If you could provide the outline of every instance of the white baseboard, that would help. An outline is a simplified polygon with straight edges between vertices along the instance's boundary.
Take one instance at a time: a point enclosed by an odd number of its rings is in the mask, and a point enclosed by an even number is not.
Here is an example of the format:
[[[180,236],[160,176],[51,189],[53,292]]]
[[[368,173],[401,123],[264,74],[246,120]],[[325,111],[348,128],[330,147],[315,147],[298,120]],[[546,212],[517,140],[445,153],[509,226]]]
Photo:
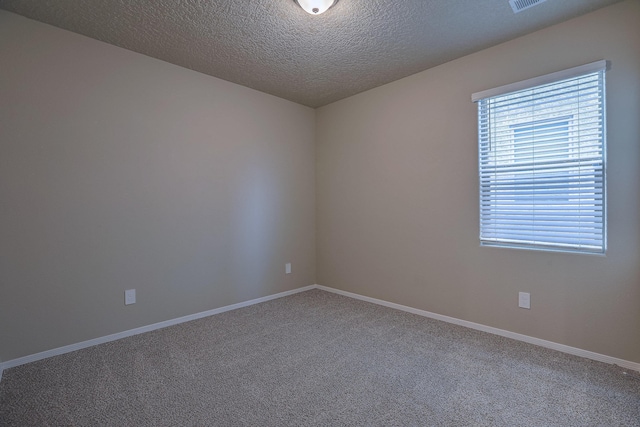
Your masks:
[[[315,285],[315,288],[371,303],[396,309],[418,315],[462,326],[481,331],[517,340],[566,353],[602,362],[619,366],[623,368],[640,372],[640,363],[633,362],[573,347],[513,332],[492,327],[435,313],[377,299],[320,285]]]
[[[532,344],[570,354],[618,366],[640,372],[640,363],[633,362],[553,342],[484,325],[422,310],[394,303],[320,285],[312,285],[214,309],[181,317],[113,334],[57,348],[3,362],[0,362],[0,382],[3,370],[36,361],[131,336],[206,317],[306,291],[313,289],[318,289],[375,304],[450,323]]]
[[[0,363],[0,380],[2,379],[2,370],[32,362],[86,348],[100,344],[143,333],[194,320],[237,309],[302,292],[317,288],[316,284],[267,296],[210,310],[189,315],[121,332],[85,341],[49,350],[3,362]]]

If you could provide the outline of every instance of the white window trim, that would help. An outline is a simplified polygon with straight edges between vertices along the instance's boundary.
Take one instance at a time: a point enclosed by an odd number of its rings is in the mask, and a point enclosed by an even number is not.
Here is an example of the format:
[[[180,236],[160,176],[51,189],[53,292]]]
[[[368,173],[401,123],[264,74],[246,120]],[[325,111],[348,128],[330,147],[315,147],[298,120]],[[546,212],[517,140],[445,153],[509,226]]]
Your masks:
[[[477,102],[489,98],[529,89],[536,87],[582,76],[583,75],[599,72],[605,72],[609,69],[610,63],[605,60],[601,60],[569,69],[564,70],[482,91],[472,94],[472,101]],[[594,251],[575,249],[564,247],[555,248],[543,245],[515,244],[510,243],[488,242],[481,241],[482,246],[511,248],[516,249],[524,249],[538,251],[564,252],[590,255],[605,256],[607,248],[607,226],[606,179],[607,172],[606,137],[606,99],[602,98],[603,116],[602,128],[603,136],[603,151],[602,155],[603,169],[603,189],[602,187],[603,215],[603,241],[602,251]]]

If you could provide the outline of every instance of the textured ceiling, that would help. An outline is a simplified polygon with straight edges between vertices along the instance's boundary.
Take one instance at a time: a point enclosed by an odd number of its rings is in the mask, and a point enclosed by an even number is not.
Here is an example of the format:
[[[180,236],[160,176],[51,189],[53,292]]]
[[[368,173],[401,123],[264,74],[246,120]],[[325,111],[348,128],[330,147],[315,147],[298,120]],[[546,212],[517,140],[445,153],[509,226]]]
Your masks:
[[[550,0],[517,14],[513,13],[507,0],[340,0],[334,8],[319,16],[309,15],[290,0],[0,0],[0,8],[140,53],[313,107],[321,106],[435,66],[459,57],[614,3],[620,0]]]

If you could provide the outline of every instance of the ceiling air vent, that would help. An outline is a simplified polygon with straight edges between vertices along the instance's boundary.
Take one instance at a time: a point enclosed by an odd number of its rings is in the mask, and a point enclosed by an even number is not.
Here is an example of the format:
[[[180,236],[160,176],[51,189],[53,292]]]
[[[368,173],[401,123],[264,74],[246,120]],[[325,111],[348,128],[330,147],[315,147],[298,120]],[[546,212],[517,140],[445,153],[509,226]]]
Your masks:
[[[546,1],[547,0],[509,0],[509,2],[512,8],[514,13],[518,13],[524,10],[540,4]]]

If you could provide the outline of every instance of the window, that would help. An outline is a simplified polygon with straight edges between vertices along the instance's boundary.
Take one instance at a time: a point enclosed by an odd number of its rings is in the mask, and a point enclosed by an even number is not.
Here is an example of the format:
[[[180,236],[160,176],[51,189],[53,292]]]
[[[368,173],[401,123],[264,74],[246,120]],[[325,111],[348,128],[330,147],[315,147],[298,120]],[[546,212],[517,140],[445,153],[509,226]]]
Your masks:
[[[480,239],[482,245],[518,247],[522,248],[604,253],[606,248],[605,168],[606,164],[605,135],[605,60],[475,94],[471,97],[478,105],[480,210]]]
[[[520,123],[516,125],[512,125],[513,131],[514,155],[514,161],[518,161],[527,162],[531,152],[529,148],[535,135],[539,138],[552,136],[556,136],[558,150],[562,150],[559,154],[568,154],[569,148],[569,121],[573,116],[543,120],[535,122]]]

